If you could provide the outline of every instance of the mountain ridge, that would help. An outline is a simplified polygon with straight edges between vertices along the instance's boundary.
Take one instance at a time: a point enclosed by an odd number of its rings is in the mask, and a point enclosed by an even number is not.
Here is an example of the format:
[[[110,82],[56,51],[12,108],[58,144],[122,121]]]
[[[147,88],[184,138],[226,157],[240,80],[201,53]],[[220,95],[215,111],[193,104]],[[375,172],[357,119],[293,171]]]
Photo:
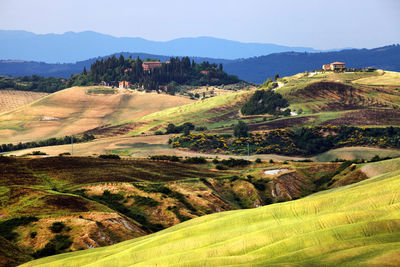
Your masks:
[[[178,56],[190,56],[233,59],[240,58],[244,58],[286,51],[302,51],[315,52],[320,51],[309,47],[293,47],[267,43],[247,43],[212,37],[191,37],[179,38],[167,41],[153,41],[138,37],[116,37],[91,31],[79,32],[67,32],[63,34],[37,34],[25,31],[16,31],[0,30],[0,58],[6,59],[23,59],[37,61],[45,61],[51,63],[63,62],[70,63],[98,56],[103,56],[122,51],[142,52],[152,54],[160,54]]]
[[[190,57],[197,63],[205,61],[224,65],[224,69],[227,73],[236,75],[241,79],[251,82],[260,83],[264,82],[268,77],[272,77],[276,74],[282,76],[289,76],[308,71],[320,69],[322,65],[336,61],[342,61],[346,62],[348,68],[355,68],[374,67],[378,69],[393,71],[400,71],[400,45],[389,45],[387,46],[370,49],[347,49],[339,51],[314,53],[288,52],[276,53],[264,56],[233,60],[218,58]],[[0,60],[0,75],[22,76],[29,75],[51,76],[67,78],[74,74],[81,73],[84,67],[89,70],[91,64],[97,60],[107,58],[114,55],[118,57],[121,53],[126,58],[130,56],[134,58],[139,56],[143,61],[147,58],[154,58],[163,61],[169,60],[170,56],[143,53],[118,52],[104,57],[95,57],[74,63],[52,64],[42,62],[11,60]]]

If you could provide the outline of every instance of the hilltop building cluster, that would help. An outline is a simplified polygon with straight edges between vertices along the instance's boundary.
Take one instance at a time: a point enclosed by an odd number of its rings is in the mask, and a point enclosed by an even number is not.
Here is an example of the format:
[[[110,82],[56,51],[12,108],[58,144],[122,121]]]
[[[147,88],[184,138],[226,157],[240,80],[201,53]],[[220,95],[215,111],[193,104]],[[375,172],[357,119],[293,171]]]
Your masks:
[[[341,62],[335,62],[328,64],[324,64],[322,67],[323,70],[329,70],[333,71],[338,70],[345,70],[346,68],[346,67],[345,63]]]
[[[146,61],[142,63],[143,71],[148,71],[153,70],[153,69],[162,67],[162,62],[156,61],[147,61],[146,63]]]

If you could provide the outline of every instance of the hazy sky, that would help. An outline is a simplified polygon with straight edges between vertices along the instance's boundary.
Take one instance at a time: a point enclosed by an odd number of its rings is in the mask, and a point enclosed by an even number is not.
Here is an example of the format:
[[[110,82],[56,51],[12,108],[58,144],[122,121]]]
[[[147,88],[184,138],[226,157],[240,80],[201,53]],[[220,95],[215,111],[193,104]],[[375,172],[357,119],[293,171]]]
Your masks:
[[[370,48],[400,42],[400,0],[236,0],[110,0],[0,0],[0,30],[24,30],[39,33],[63,33],[67,31],[83,31],[90,30],[115,36],[142,37],[146,39],[162,41],[183,37],[210,36],[246,42],[259,42],[295,46],[308,46],[319,49],[341,48],[345,47]]]

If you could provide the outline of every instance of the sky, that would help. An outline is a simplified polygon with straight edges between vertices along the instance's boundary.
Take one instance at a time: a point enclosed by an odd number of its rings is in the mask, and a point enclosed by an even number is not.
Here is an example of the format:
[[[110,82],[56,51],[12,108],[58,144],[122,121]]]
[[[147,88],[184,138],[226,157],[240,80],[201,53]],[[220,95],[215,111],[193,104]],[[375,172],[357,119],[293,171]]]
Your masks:
[[[312,47],[316,49],[327,49],[353,47],[358,48],[371,48],[400,42],[400,0],[244,0],[125,0],[0,0],[0,30],[22,30],[38,33],[62,33],[70,31],[79,32],[88,30],[120,37],[141,37],[149,40],[162,41],[185,37],[209,36],[244,42],[272,43],[282,45]]]

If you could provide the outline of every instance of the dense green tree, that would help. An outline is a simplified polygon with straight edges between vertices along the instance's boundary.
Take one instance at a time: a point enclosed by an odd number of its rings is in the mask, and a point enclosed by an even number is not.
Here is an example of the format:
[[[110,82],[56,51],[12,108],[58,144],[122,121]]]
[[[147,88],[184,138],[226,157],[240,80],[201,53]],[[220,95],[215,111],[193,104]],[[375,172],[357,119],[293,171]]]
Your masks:
[[[187,125],[183,126],[183,135],[187,136],[188,135],[190,134],[191,127]]]
[[[282,114],[281,109],[289,106],[288,101],[279,94],[271,90],[257,90],[246,103],[242,106],[241,110],[242,114],[246,115],[267,114],[277,115]]]
[[[167,86],[167,93],[171,95],[175,95],[176,91],[177,93],[178,88],[178,84],[174,81],[170,82]]]
[[[234,127],[234,136],[239,137],[247,137],[248,135],[248,127],[246,123],[242,121],[239,121]]]

